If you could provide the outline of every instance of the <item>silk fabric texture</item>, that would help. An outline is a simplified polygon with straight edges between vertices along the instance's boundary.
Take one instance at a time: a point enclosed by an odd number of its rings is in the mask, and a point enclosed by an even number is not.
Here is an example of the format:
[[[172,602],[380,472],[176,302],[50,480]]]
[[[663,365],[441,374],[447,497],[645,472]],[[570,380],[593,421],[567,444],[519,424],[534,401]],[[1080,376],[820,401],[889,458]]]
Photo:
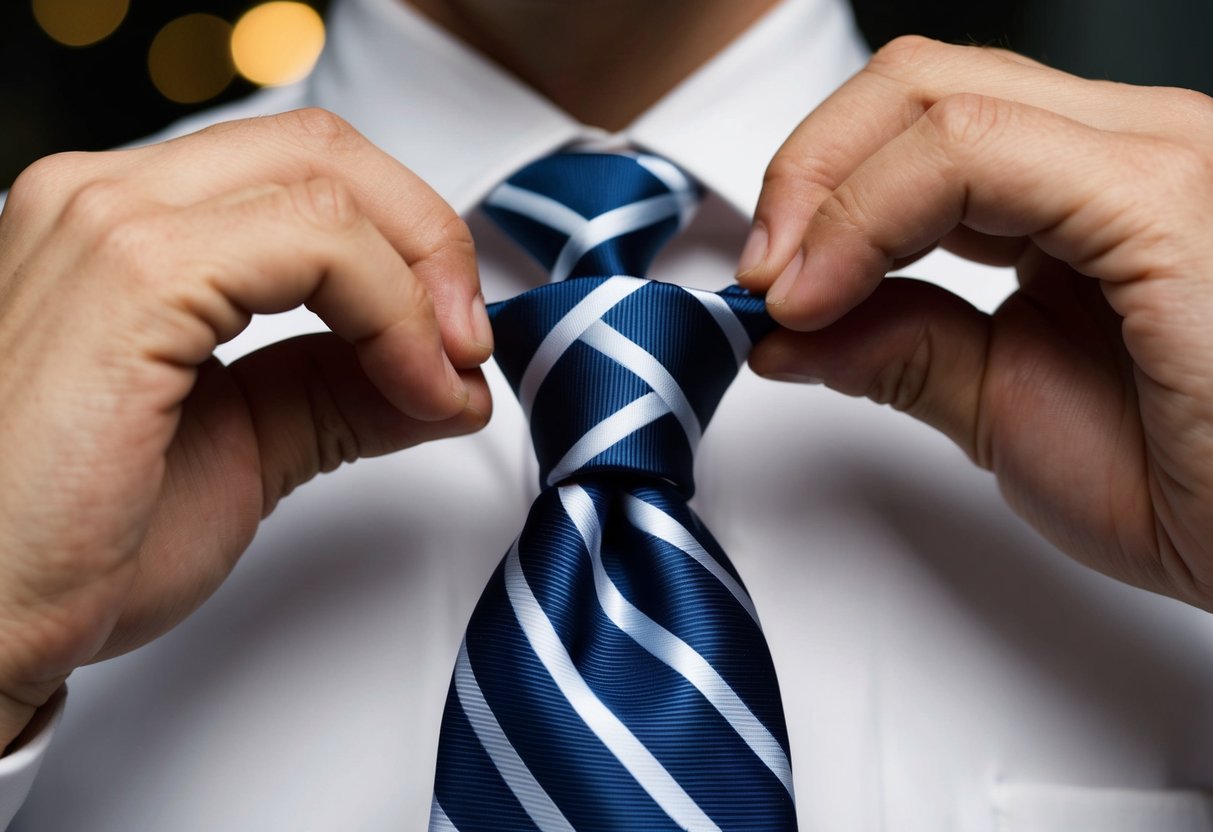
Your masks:
[[[1180,823],[1168,808],[1196,800],[1179,788],[1213,783],[1213,644],[1207,614],[1111,581],[1065,559],[1011,514],[989,475],[973,466],[946,438],[902,415],[816,387],[774,384],[743,370],[723,400],[698,451],[695,508],[745,576],[778,668],[795,766],[801,828],[872,832],[1053,832],[1086,824],[1103,832],[1207,832],[1209,821]],[[431,805],[440,716],[468,616],[535,496],[537,473],[527,425],[506,381],[492,362],[485,369],[497,408],[485,431],[342,468],[301,488],[279,505],[221,591],[175,631],[138,652],[74,672],[62,721],[20,754],[0,761],[0,826],[18,810],[39,761],[43,769],[13,830],[320,832],[425,828]],[[570,142],[595,139],[647,148],[676,163],[709,189],[694,220],[654,260],[649,277],[718,290],[730,280],[768,160],[800,119],[864,64],[866,50],[843,0],[785,0],[630,126],[611,137],[579,123],[397,0],[336,0],[330,7],[327,51],[309,80],[202,113],[172,127],[161,139],[221,122],[315,105],[332,110],[436,189],[472,226],[486,298],[497,301],[543,283],[547,276],[476,208],[491,188],[524,164]],[[947,288],[989,312],[1014,285],[1014,275],[936,252],[906,271]],[[258,319],[218,355],[229,362],[270,342],[324,328],[312,315],[302,311]],[[1133,811],[1122,811],[1116,793],[1132,794]]]
[[[459,654],[441,731],[431,832],[667,830],[787,832],[796,828],[787,735],[775,674],[754,606],[737,572],[685,501],[693,494],[693,454],[707,423],[754,341],[773,327],[761,300],[734,286],[715,294],[642,278],[660,247],[691,218],[701,190],[679,168],[652,154],[564,152],[531,163],[488,195],[486,211],[551,273],[552,283],[490,307],[500,365],[530,420],[543,488],[522,531],[476,607]]]

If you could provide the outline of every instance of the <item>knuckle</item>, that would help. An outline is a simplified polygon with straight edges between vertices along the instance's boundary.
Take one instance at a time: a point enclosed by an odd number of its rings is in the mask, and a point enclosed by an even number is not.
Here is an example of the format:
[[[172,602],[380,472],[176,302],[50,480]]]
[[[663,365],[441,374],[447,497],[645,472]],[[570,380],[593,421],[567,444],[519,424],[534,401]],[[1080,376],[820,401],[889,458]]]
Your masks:
[[[946,47],[938,41],[919,35],[902,35],[888,42],[873,55],[869,63],[870,68],[896,76],[904,75],[910,69],[918,66],[936,56]]]
[[[128,204],[132,201],[129,189],[121,182],[103,179],[90,182],[77,189],[67,200],[61,216],[61,223],[72,230],[86,234],[103,234],[121,222],[127,211]]]
[[[156,274],[155,270],[147,266],[154,252],[165,243],[167,236],[161,222],[154,217],[145,215],[127,217],[111,222],[96,236],[93,246],[93,253],[104,262],[119,266],[113,272],[114,276],[122,278],[130,282],[142,282]]]
[[[918,411],[927,391],[932,360],[932,341],[929,327],[923,324],[917,332],[912,348],[905,353],[905,357],[884,367],[873,379],[865,395],[876,403],[888,405],[899,411],[912,414]]]
[[[320,177],[295,184],[287,189],[287,196],[294,211],[306,221],[322,227],[342,230],[351,228],[359,222],[362,216],[356,197],[346,185],[332,178]]]
[[[1213,193],[1213,152],[1206,148],[1178,142],[1148,140],[1130,149],[1128,155],[1132,156],[1130,167],[1139,172],[1138,189],[1144,181],[1150,183],[1159,201],[1158,208],[1165,204],[1189,205],[1194,195],[1204,203]]]
[[[785,149],[779,151],[767,166],[763,180],[763,193],[790,195],[793,198],[810,198],[815,193],[832,189],[837,183],[835,177],[822,160],[815,156],[803,155]]]
[[[27,167],[17,178],[10,189],[9,202],[15,205],[38,205],[52,196],[61,192],[67,181],[73,176],[78,176],[82,169],[82,158],[87,154],[75,152],[69,152],[43,157]]]
[[[438,220],[437,247],[439,249],[450,247],[457,249],[473,245],[473,237],[469,226],[465,220],[453,211]]]
[[[315,107],[310,107],[289,112],[276,117],[277,122],[291,135],[309,147],[328,152],[345,150],[361,143],[361,136],[347,121],[330,111]]]
[[[383,337],[384,332],[402,333],[407,340],[428,338],[432,332],[438,332],[435,302],[425,283],[406,271],[398,277],[393,286],[395,295],[392,299],[392,307],[395,312],[395,319],[382,331],[369,336],[373,338]]]
[[[475,263],[475,245],[470,228],[465,220],[457,214],[451,212],[436,219],[436,231],[431,238],[433,242],[417,261],[428,261],[440,259],[448,263],[453,262]]]
[[[334,394],[327,384],[318,379],[309,384],[307,392],[314,428],[314,439],[315,469],[322,473],[329,473],[344,464],[357,460],[363,454],[358,434],[338,403]]]
[[[818,216],[835,226],[854,231],[864,228],[870,213],[858,191],[845,182],[827,197],[819,206],[817,210]]]
[[[806,166],[803,159],[799,155],[782,148],[771,160],[764,173],[763,183],[765,187],[779,187],[799,180],[806,172]]]
[[[423,282],[414,277],[401,281],[400,289],[404,297],[403,309],[407,310],[408,320],[423,327],[436,328],[436,318],[435,303],[433,297]]]
[[[104,273],[129,282],[141,282],[157,274],[149,263],[172,241],[162,212],[138,210],[127,189],[121,182],[97,181],[87,185],[73,195],[63,213],[62,222],[69,232],[84,240],[88,255],[106,266]]]
[[[981,143],[1003,128],[1010,117],[1011,105],[999,99],[972,93],[962,93],[944,97],[927,110],[926,116],[935,127],[941,139],[947,144],[956,147],[970,147]]]

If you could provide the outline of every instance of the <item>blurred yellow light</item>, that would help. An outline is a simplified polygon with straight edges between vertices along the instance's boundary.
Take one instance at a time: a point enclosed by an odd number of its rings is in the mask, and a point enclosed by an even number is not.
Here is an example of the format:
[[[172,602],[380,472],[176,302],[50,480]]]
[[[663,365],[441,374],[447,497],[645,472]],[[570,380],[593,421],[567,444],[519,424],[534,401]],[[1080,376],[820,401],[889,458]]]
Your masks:
[[[261,85],[280,85],[300,80],[312,70],[324,47],[326,34],[323,20],[315,10],[304,3],[276,0],[253,7],[238,20],[232,36],[231,51],[236,68],[248,80]]]
[[[129,7],[129,0],[33,0],[33,13],[39,24],[48,35],[60,43],[71,46],[85,46],[101,41],[115,31],[125,18]]]
[[[189,104],[205,101],[221,93],[235,76],[228,47],[232,29],[229,23],[214,15],[195,13],[178,18],[164,26],[154,39],[149,50],[148,67],[153,82],[161,94],[172,101]]]

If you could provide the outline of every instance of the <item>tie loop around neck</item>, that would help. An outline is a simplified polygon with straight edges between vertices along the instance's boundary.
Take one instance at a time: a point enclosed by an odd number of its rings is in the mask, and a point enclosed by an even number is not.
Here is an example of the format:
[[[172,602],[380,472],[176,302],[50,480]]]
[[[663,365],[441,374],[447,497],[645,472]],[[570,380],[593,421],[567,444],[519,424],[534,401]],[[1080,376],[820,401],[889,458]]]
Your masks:
[[[640,153],[598,153],[562,152],[540,159],[520,170],[491,192],[483,205],[485,212],[548,271],[552,282],[579,277],[621,274],[643,278],[656,254],[692,217],[702,194],[698,185],[675,165],[659,157]]]
[[[693,493],[693,455],[703,430],[754,341],[773,327],[762,300],[735,286],[715,294],[652,281],[642,277],[659,249],[688,221],[699,199],[699,187],[671,162],[647,154],[565,153],[550,156],[528,165],[492,192],[485,204],[486,213],[552,272],[552,283],[490,307],[497,345],[496,360],[515,390],[529,420],[544,489],[586,475],[624,474],[666,480],[687,498]]]

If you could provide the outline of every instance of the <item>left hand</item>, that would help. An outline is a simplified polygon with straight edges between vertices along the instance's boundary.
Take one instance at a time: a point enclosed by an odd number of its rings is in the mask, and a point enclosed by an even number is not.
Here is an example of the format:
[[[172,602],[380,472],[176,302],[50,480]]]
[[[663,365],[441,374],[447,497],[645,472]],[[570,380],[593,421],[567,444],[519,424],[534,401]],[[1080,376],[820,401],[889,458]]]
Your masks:
[[[822,381],[833,389],[891,404],[945,432],[979,465],[993,472],[1009,504],[1063,551],[1111,576],[1213,610],[1213,100],[1196,92],[1082,80],[1004,51],[901,38],[880,51],[869,65],[799,125],[768,169],[739,281],[765,293],[771,314],[786,327],[756,346],[750,364],[762,376]],[[1018,267],[1019,287],[993,315],[985,315],[950,293],[925,283],[883,277],[939,244],[974,261]]]

